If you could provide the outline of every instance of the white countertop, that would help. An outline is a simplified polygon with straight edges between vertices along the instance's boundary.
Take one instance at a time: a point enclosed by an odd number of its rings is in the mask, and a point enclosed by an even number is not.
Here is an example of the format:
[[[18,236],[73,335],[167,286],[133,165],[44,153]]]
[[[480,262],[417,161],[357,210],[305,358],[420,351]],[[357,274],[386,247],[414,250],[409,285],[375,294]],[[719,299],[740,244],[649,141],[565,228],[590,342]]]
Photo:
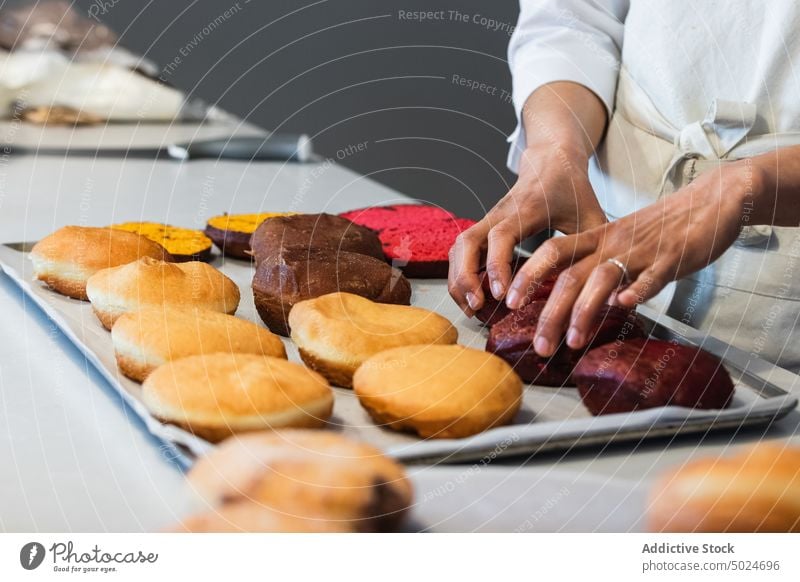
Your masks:
[[[0,279],[0,467],[0,531],[151,531],[167,524],[186,507],[182,471],[161,452],[157,443],[81,355],[4,274]],[[184,162],[20,156],[0,156],[0,242],[33,241],[66,224],[99,225],[136,220],[153,220],[202,229],[208,217],[219,213],[282,210],[339,212],[363,206],[408,200],[397,192],[334,164],[299,164],[198,161]],[[660,471],[696,455],[715,454],[762,437],[761,430],[734,435],[727,433],[709,436],[700,445],[698,437],[653,441],[636,447],[625,445],[539,457],[522,466],[518,460],[505,460],[493,467],[413,468],[419,505],[415,509],[414,524],[439,530],[510,529],[531,530],[635,530],[648,482]],[[5,139],[51,147],[65,143],[130,143],[130,128],[116,125],[72,138],[62,130],[52,133],[6,124],[0,130]],[[182,125],[165,139],[162,127],[141,129],[135,145],[156,145],[193,135],[196,129]],[[768,438],[790,438],[799,445],[800,412],[795,411],[768,430]]]

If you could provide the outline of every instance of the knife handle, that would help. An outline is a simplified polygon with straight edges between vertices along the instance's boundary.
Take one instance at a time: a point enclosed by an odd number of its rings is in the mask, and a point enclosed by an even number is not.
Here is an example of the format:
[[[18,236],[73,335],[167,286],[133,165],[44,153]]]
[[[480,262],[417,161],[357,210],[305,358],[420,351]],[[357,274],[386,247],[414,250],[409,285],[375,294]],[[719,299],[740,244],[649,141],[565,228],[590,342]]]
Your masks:
[[[208,140],[196,141],[183,144],[175,144],[168,146],[167,152],[171,157],[182,160],[203,159],[216,159],[254,161],[283,161],[308,162],[312,157],[313,153],[311,139],[305,134],[274,134],[264,137],[236,137]]]

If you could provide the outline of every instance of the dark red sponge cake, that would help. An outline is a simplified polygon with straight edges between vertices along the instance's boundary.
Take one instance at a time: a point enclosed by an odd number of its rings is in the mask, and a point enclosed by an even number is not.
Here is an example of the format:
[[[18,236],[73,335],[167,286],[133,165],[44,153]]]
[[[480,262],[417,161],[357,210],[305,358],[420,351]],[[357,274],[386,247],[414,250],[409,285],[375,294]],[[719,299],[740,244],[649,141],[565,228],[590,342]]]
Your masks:
[[[548,358],[539,356],[534,350],[533,345],[539,318],[547,302],[542,300],[532,302],[517,310],[513,311],[490,328],[486,349],[508,362],[525,382],[543,386],[561,386],[574,384],[572,377],[573,370],[583,354],[594,347],[613,342],[623,343],[629,339],[643,337],[645,333],[641,323],[634,311],[615,306],[604,305],[596,318],[586,348],[579,350],[570,349],[563,341],[555,353]]]
[[[448,273],[448,253],[458,235],[476,222],[457,217],[451,213],[438,207],[419,204],[407,204],[375,207],[353,210],[339,215],[348,220],[376,231],[382,243],[385,256],[396,267],[401,269],[408,278],[446,278]]]
[[[482,271],[479,275],[481,282],[484,295],[484,305],[475,313],[475,317],[487,327],[491,327],[507,316],[511,311],[506,305],[504,300],[500,301],[496,300],[492,294],[488,277],[486,272]],[[529,286],[528,293],[528,301],[534,301],[547,300],[554,288],[558,275],[556,274],[536,284]]]
[[[577,385],[584,404],[593,415],[609,414],[670,405],[703,409],[723,409],[730,403],[734,390],[732,379],[717,357],[699,348],[665,341],[639,338],[616,345],[610,344],[593,349],[584,355],[574,369],[572,376]]]

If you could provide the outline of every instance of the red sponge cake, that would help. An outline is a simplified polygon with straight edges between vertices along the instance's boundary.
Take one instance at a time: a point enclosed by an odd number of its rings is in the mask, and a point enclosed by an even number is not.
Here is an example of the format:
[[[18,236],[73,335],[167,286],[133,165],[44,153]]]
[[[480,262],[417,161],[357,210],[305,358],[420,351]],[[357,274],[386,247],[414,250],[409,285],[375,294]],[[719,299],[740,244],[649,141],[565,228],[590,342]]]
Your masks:
[[[460,218],[445,210],[432,206],[416,204],[407,204],[367,208],[344,212],[341,216],[377,232],[383,246],[384,253],[393,266],[402,269],[405,275],[412,278],[446,278],[448,269],[448,253],[459,233],[476,223],[472,220]]]

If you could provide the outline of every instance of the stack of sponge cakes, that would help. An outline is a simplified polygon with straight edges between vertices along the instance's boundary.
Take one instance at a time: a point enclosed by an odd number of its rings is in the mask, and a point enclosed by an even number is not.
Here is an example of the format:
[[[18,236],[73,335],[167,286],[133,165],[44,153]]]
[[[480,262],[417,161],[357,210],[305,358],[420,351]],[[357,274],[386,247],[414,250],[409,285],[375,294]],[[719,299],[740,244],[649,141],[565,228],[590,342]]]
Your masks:
[[[352,442],[331,430],[335,388],[351,389],[378,426],[431,438],[462,438],[511,421],[521,405],[522,382],[504,361],[489,353],[457,345],[458,334],[451,322],[437,313],[411,305],[411,286],[400,271],[388,264],[376,233],[339,216],[276,213],[217,217],[204,234],[151,223],[126,223],[115,228],[66,226],[40,241],[30,253],[35,276],[55,292],[90,303],[100,325],[109,331],[120,374],[141,385],[141,399],[154,417],[215,443],[225,443],[199,462],[190,480],[213,508],[181,522],[178,531],[383,531],[395,529],[412,499],[403,468],[366,444]],[[252,289],[256,308],[267,327],[236,316],[241,297],[238,284],[209,263],[211,239],[229,256],[253,261]],[[301,360],[288,361],[286,344],[294,341]],[[226,230],[234,227],[252,231],[252,236]],[[175,257],[161,245],[172,240]]]

